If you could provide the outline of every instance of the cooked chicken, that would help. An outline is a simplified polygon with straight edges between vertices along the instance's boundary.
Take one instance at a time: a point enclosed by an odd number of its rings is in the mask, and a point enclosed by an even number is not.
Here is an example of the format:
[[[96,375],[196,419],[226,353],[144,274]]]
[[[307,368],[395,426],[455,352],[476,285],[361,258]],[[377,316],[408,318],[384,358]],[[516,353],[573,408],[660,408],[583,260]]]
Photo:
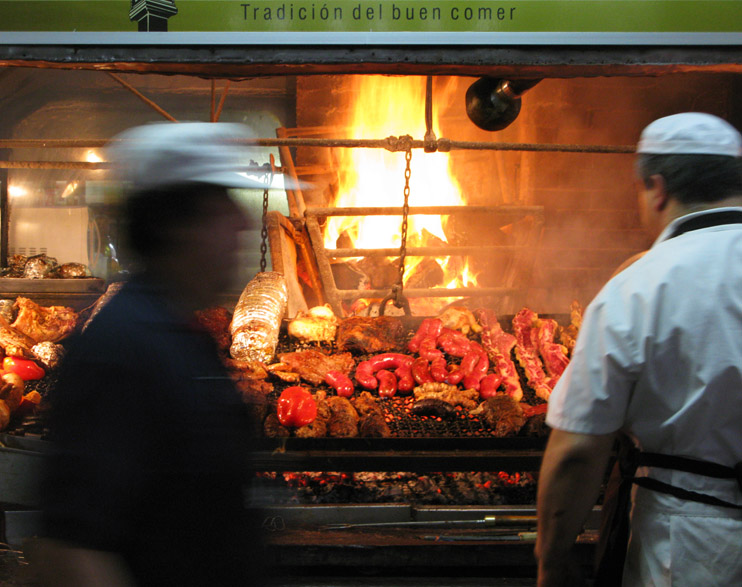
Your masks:
[[[404,326],[399,318],[387,316],[373,317],[364,317],[357,316],[344,319],[338,327],[336,344],[340,350],[347,351],[357,350],[369,354],[400,349],[403,341],[404,331]]]
[[[468,410],[476,407],[479,396],[479,392],[473,389],[463,390],[454,385],[443,383],[425,383],[422,385],[413,389],[414,396],[416,401],[427,399],[436,399],[441,400],[455,406],[460,405]]]
[[[10,325],[4,318],[0,317],[0,346],[2,346],[6,354],[30,359],[35,358],[32,349],[36,343],[36,341],[22,332]]]
[[[474,410],[470,411],[470,415],[479,416],[483,423],[492,429],[495,437],[502,437],[514,435],[518,433],[525,423],[526,419],[520,404],[507,394],[503,393],[499,393],[494,396],[489,398],[483,402]]]
[[[287,328],[289,336],[304,342],[334,342],[337,329],[338,319],[333,312],[329,305],[324,305],[311,308],[305,312],[299,312],[295,318],[290,321]]]
[[[308,350],[279,354],[279,364],[270,365],[269,370],[274,374],[278,371],[288,371],[299,374],[302,379],[313,385],[318,385],[322,384],[328,371],[339,371],[348,375],[355,366],[355,361],[350,353],[339,353],[328,355],[317,350],[311,349]]]
[[[464,334],[468,334],[470,330],[476,333],[480,332],[482,328],[473,314],[469,309],[464,307],[455,306],[448,308],[437,317],[442,321],[443,327],[460,331]]]
[[[72,308],[61,306],[40,306],[28,298],[18,297],[15,304],[18,311],[16,319],[11,326],[28,336],[37,343],[45,341],[58,342],[73,332],[77,324],[78,315]]]

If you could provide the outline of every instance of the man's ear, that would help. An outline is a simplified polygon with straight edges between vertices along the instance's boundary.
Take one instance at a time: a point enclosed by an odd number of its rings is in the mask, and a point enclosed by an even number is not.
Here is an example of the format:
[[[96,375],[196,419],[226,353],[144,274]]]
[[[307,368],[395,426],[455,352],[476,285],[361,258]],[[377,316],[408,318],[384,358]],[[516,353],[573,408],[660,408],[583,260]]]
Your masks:
[[[664,177],[659,174],[654,174],[649,177],[648,184],[650,185],[646,189],[648,194],[650,205],[656,212],[662,212],[667,206],[669,198],[666,189],[666,185]]]

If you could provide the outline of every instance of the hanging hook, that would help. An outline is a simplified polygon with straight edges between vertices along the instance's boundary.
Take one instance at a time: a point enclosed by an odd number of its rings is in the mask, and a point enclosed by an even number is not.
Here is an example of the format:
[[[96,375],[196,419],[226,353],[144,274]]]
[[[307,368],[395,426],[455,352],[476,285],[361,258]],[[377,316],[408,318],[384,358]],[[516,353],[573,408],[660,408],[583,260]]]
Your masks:
[[[427,76],[426,83],[425,114],[426,131],[424,137],[424,152],[432,153],[437,151],[437,141],[436,136],[432,128],[433,124],[432,90],[433,82],[433,76]]]

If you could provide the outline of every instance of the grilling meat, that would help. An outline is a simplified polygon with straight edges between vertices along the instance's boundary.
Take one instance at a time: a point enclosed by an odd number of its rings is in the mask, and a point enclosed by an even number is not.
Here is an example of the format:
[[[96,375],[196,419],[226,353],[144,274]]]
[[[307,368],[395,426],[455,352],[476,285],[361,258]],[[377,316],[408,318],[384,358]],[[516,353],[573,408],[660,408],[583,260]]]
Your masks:
[[[447,418],[454,416],[456,414],[456,410],[451,404],[439,399],[423,399],[415,402],[410,409],[410,412],[415,415],[422,416],[429,416]]]
[[[347,398],[336,396],[326,399],[331,413],[327,426],[328,435],[332,437],[355,437],[359,435],[359,417],[357,412],[351,403]]]
[[[476,407],[479,396],[479,392],[473,389],[463,390],[454,385],[443,383],[426,383],[414,389],[414,396],[416,401],[428,399],[435,399],[443,401],[453,406],[460,405],[468,410]]]
[[[538,332],[535,325],[538,320],[538,315],[528,308],[524,308],[513,317],[513,330],[516,340],[515,355],[524,371],[529,385],[540,399],[548,400],[551,392],[539,355],[538,344]]]
[[[28,298],[18,297],[15,304],[18,313],[12,327],[28,336],[37,343],[46,341],[58,342],[73,332],[77,324],[78,315],[72,308],[61,306],[52,306],[44,307],[37,304]]]
[[[314,307],[305,312],[299,312],[295,318],[290,321],[287,328],[289,336],[303,342],[330,342],[334,341],[337,329],[338,320],[329,305],[325,304],[326,305]]]
[[[328,423],[332,416],[325,392],[320,389],[314,396],[317,407],[317,412],[314,420],[309,424],[296,429],[295,434],[297,437],[310,438],[328,437]]]
[[[566,346],[556,343],[554,339],[558,326],[555,320],[547,319],[538,319],[535,324],[537,331],[538,349],[547,373],[549,377],[548,382],[549,387],[553,389],[569,362],[568,354],[568,350]]]
[[[576,301],[572,301],[570,308],[570,324],[564,328],[560,328],[559,333],[559,337],[561,342],[567,349],[570,356],[575,346],[577,336],[582,322],[582,306]]]
[[[359,351],[366,354],[397,350],[401,348],[404,335],[404,326],[399,318],[389,316],[369,317],[356,316],[344,319],[338,327],[336,343],[338,348],[343,351]]]
[[[10,325],[4,318],[0,317],[0,345],[8,355],[31,359],[35,357],[31,349],[37,344],[35,340]]]
[[[514,336],[505,332],[500,325],[494,312],[487,309],[477,309],[475,313],[483,328],[481,335],[482,345],[499,374],[503,377],[502,384],[505,388],[505,392],[519,402],[523,397],[523,391],[518,373],[510,353],[517,343]]]
[[[442,323],[443,327],[462,332],[463,334],[467,334],[471,331],[477,333],[483,329],[472,312],[468,308],[457,306],[453,306],[448,308],[437,317]]]
[[[231,336],[229,331],[232,315],[228,310],[220,306],[217,306],[194,312],[197,321],[214,339],[220,352],[227,353],[231,344]]]
[[[354,407],[359,415],[359,435],[362,437],[390,437],[392,434],[390,428],[386,422],[384,414],[380,407],[376,398],[366,391],[363,391],[359,396],[351,400]]]
[[[297,374],[305,381],[313,385],[319,385],[324,382],[326,374],[330,371],[339,371],[347,376],[355,366],[355,361],[350,353],[339,353],[328,355],[313,349],[279,354],[280,364],[270,365],[269,370],[273,373],[286,370]]]
[[[377,399],[372,394],[367,391],[362,391],[358,397],[350,399],[358,414],[362,417],[375,412],[379,413],[383,413]]]
[[[391,430],[386,422],[383,414],[379,412],[373,412],[360,418],[358,426],[359,432],[359,436],[364,437],[371,437],[375,438],[388,437],[392,436]]]
[[[474,410],[470,411],[471,415],[479,416],[483,423],[494,430],[494,437],[503,437],[517,434],[525,424],[526,419],[520,404],[506,394],[502,393],[489,398],[483,402]]]
[[[266,416],[263,425],[263,430],[266,437],[286,437],[290,436],[290,430],[282,425],[279,420],[277,414],[271,413]]]

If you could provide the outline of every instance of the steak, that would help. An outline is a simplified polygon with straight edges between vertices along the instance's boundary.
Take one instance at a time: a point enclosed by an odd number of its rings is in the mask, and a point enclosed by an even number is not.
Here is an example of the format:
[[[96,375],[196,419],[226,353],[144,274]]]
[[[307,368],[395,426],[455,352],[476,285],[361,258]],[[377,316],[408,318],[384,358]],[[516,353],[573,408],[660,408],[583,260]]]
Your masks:
[[[357,351],[367,354],[400,350],[402,346],[405,330],[401,320],[390,316],[381,316],[377,317],[350,317],[343,320],[338,327],[336,341],[338,349],[345,351]]]

